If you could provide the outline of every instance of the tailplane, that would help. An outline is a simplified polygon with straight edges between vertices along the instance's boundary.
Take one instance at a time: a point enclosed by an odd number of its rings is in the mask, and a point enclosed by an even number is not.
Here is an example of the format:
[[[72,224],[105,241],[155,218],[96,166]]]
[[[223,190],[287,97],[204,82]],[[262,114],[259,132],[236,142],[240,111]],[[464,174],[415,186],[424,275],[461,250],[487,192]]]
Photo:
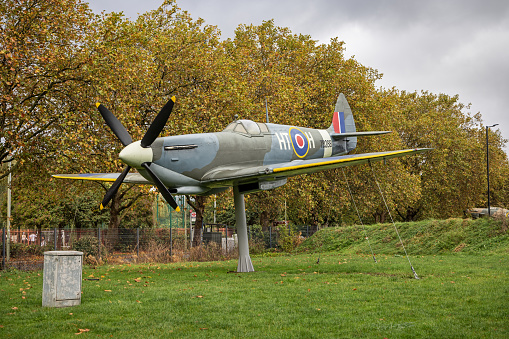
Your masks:
[[[357,136],[364,136],[385,134],[391,131],[377,131],[357,132],[354,119],[353,114],[345,96],[342,92],[337,99],[331,125],[327,130],[330,135],[332,140],[336,141],[333,147],[333,154],[347,153],[355,148],[357,143]]]

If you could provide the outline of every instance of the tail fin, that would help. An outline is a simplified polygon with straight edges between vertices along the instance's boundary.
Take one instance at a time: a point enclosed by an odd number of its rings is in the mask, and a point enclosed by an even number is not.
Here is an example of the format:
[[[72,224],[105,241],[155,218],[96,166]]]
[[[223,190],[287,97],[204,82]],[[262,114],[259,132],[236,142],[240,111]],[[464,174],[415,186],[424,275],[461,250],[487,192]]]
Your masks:
[[[328,129],[329,134],[354,133],[356,132],[355,124],[352,112],[346,98],[342,92],[338,97],[335,107],[332,123]]]
[[[341,138],[344,142],[337,144],[333,148],[333,153],[343,153],[351,151],[356,147],[357,139],[354,135],[356,134],[356,129],[353,114],[345,96],[342,92],[337,99],[331,125],[327,130],[333,139]]]
[[[375,131],[357,132],[354,119],[353,114],[345,96],[341,93],[338,97],[335,107],[335,110],[333,116],[332,123],[327,130],[332,140],[334,140],[333,145],[333,154],[341,154],[346,153],[352,150],[356,147],[358,136],[366,136],[390,133],[390,131]]]

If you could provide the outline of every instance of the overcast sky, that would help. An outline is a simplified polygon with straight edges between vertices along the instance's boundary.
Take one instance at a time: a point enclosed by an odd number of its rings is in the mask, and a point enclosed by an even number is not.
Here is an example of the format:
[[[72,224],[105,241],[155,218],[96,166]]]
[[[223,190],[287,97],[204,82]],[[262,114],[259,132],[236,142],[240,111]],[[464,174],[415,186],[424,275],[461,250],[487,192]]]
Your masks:
[[[230,38],[238,24],[260,24],[265,20],[274,19],[276,25],[290,28],[292,32],[306,34],[323,43],[328,43],[330,38],[337,37],[346,43],[346,56],[353,56],[362,64],[376,69],[384,75],[377,86],[412,91],[428,90],[433,93],[458,94],[461,102],[465,104],[471,103],[470,113],[482,112],[484,125],[497,124],[504,138],[509,140],[509,110],[504,107],[509,90],[509,1],[499,0],[432,0],[422,1],[400,0],[311,0],[177,0],[178,6],[189,12],[194,19],[201,18],[208,24],[218,26],[224,38]],[[134,19],[141,13],[157,8],[163,0],[89,0],[90,7],[95,12],[123,11],[125,16]]]

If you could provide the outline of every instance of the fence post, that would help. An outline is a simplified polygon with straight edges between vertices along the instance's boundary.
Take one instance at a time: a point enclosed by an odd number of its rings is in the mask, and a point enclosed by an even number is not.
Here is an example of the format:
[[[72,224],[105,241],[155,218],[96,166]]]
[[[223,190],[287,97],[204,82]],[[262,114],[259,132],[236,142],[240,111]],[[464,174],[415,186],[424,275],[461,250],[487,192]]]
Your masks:
[[[139,258],[139,233],[140,229],[139,226],[136,230],[136,240],[137,254],[138,260]]]
[[[98,234],[97,232],[98,238],[98,258],[100,261],[101,257],[101,230],[98,226]]]
[[[307,230],[307,237],[309,237],[309,225],[306,226]]]
[[[271,249],[272,247],[272,226],[269,226],[269,245]]]
[[[170,260],[171,262],[172,254],[172,232],[171,217],[171,211],[170,214]]]
[[[5,226],[2,230],[2,269],[5,270],[5,266],[6,248],[6,231]]]
[[[57,251],[57,240],[58,242],[57,228],[54,228],[54,250]]]

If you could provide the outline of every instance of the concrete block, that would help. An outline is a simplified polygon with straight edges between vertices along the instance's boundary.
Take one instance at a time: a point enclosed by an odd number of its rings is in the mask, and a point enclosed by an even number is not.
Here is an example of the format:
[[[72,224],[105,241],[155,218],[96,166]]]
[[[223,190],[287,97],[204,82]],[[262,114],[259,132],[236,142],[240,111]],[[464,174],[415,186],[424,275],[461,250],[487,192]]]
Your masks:
[[[81,301],[82,271],[83,252],[75,251],[49,251],[44,253],[43,289],[42,302],[42,307],[65,307],[79,305]]]

